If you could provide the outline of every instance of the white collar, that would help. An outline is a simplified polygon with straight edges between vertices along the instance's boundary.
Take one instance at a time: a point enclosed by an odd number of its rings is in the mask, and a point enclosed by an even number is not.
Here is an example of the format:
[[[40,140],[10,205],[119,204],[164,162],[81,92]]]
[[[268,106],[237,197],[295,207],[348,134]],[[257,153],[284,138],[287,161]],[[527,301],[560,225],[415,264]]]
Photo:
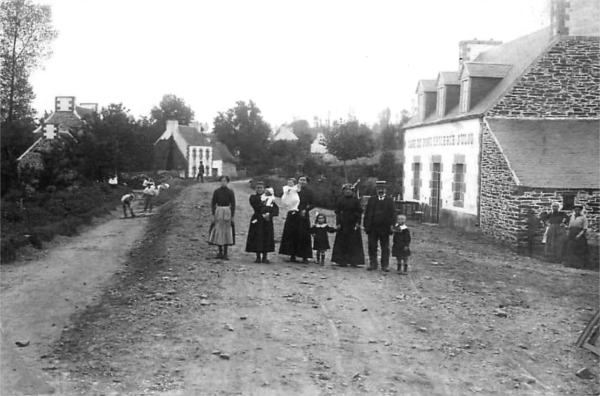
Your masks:
[[[315,227],[319,228],[323,228],[327,227],[327,226],[326,222],[325,224],[315,224]]]

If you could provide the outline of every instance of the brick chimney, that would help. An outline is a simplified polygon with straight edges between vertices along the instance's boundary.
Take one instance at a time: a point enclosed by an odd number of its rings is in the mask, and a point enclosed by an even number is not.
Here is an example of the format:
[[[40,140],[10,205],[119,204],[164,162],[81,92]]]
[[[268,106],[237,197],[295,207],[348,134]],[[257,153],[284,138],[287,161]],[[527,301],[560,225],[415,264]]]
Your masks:
[[[459,42],[459,69],[463,62],[467,62],[474,61],[479,54],[492,48],[501,45],[503,43],[500,41],[496,41],[492,39],[488,40],[477,40],[476,38],[472,40],[467,40]]]

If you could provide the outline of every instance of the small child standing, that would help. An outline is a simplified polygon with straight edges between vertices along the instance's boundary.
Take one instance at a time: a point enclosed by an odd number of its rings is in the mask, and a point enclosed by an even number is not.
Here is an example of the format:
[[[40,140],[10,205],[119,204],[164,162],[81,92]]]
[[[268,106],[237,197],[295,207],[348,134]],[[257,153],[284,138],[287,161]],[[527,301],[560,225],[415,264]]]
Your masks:
[[[329,239],[327,233],[332,233],[336,232],[336,228],[329,226],[326,222],[326,215],[318,213],[315,220],[315,225],[310,228],[310,233],[314,235],[313,250],[317,250],[317,263],[322,266],[324,266],[325,259],[325,255],[326,251],[330,249]]]
[[[408,258],[410,257],[411,253],[410,249],[411,237],[410,231],[406,225],[406,216],[401,214],[397,215],[396,223],[392,226],[393,238],[392,256],[397,258],[397,273],[404,275],[408,274]]]

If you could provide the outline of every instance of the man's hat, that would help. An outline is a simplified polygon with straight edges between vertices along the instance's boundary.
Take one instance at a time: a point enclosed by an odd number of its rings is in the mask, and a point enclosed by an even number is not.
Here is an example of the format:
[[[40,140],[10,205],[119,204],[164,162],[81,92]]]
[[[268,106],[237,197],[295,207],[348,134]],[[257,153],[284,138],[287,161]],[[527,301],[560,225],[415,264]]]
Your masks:
[[[385,181],[377,181],[376,183],[376,187],[380,187],[387,188],[387,182]]]
[[[579,204],[577,204],[573,206],[573,209],[580,208],[578,209],[583,209],[583,205]]]

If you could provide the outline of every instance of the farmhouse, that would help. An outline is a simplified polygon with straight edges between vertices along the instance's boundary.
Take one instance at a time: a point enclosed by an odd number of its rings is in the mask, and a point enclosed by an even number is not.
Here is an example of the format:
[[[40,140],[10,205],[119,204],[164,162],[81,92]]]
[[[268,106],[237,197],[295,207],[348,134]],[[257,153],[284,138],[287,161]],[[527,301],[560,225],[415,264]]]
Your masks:
[[[235,176],[235,159],[225,145],[215,141],[211,143],[211,139],[203,133],[203,127],[198,123],[193,123],[188,126],[179,125],[178,120],[168,120],[165,131],[154,144],[155,164],[158,170],[178,170],[181,178],[195,178],[200,171],[206,177],[215,177],[225,174],[229,176]],[[203,170],[200,166],[201,161],[203,162]]]
[[[478,231],[518,246],[541,240],[542,225],[531,230],[527,219],[548,209],[553,201],[559,201],[568,212],[574,204],[582,204],[590,225],[589,242],[597,247],[599,242],[600,191],[600,45],[599,4],[594,0],[552,0],[551,26],[506,44],[495,41],[470,40],[459,43],[460,61],[458,71],[440,72],[436,78],[418,81],[418,113],[406,125],[404,197],[422,203],[425,221],[472,231]]]
[[[19,166],[19,170],[28,166],[34,169],[41,170],[43,165],[42,153],[50,150],[54,143],[63,139],[75,139],[85,124],[85,118],[93,113],[97,111],[97,104],[93,103],[88,103],[77,106],[76,101],[74,96],[59,96],[55,98],[55,108],[53,112],[43,120],[40,126],[32,132],[37,138],[33,144],[18,158]]]

